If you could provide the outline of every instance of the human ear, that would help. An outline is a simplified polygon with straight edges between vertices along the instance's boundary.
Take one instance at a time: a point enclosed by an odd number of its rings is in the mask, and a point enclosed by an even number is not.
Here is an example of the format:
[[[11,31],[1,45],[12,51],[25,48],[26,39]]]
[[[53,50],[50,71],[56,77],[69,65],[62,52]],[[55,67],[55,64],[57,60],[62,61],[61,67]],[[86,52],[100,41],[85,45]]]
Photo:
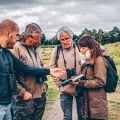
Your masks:
[[[7,31],[6,34],[7,37],[10,38],[11,38],[12,35],[10,31]]]

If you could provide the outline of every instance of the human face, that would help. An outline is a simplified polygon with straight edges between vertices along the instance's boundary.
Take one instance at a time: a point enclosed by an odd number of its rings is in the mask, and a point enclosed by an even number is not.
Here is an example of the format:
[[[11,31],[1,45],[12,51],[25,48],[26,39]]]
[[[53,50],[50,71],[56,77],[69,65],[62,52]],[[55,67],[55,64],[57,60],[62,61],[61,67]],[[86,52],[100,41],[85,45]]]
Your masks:
[[[79,47],[81,53],[84,54],[91,49],[88,47]]]
[[[6,40],[6,44],[5,48],[13,49],[13,47],[16,42],[17,39],[18,41],[18,36],[17,36],[19,32],[17,29],[15,32],[12,32],[8,33],[8,36]]]
[[[36,33],[35,33],[31,36],[26,37],[25,43],[29,46],[38,47],[39,46],[41,42],[42,34]]]
[[[72,40],[71,36],[66,32],[62,33],[60,35],[60,41],[63,48],[70,48],[72,44],[73,41]]]

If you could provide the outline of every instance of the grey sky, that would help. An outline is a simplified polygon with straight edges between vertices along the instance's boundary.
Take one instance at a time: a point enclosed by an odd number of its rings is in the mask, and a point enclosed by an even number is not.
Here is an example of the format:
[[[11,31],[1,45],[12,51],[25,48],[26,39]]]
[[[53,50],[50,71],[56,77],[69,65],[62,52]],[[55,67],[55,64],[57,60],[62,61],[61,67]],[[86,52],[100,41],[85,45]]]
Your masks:
[[[50,38],[54,36],[59,28],[63,26],[68,26],[72,29],[74,33],[79,34],[86,28],[91,29],[89,30],[96,29],[104,29],[102,30],[107,31],[112,30],[113,26],[118,26],[120,29],[120,13],[119,15],[120,7],[120,0],[0,0],[0,12],[1,10],[0,16],[0,20],[6,19],[11,19],[18,23],[18,24],[20,28],[20,32],[23,32],[26,25],[33,22],[38,23],[48,38]]]

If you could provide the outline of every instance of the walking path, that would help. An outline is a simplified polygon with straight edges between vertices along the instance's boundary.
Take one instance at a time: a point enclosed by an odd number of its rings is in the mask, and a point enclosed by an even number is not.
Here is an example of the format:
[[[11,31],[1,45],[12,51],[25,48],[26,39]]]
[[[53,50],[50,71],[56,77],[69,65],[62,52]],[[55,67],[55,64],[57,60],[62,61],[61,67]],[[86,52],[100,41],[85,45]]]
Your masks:
[[[63,120],[63,114],[61,110],[60,103],[60,101],[58,100],[48,109],[50,110],[46,110],[43,117],[43,120]],[[116,92],[117,93],[111,93],[107,94],[108,97],[108,101],[112,101],[115,102],[120,103],[120,93]],[[76,105],[75,100],[74,98],[73,111],[73,120],[77,120]],[[118,119],[112,119],[115,120],[120,120]]]
[[[45,111],[43,118],[43,120],[63,120],[63,114],[61,109],[60,102],[58,99],[49,109],[50,110]],[[76,106],[75,99],[72,101],[74,102],[73,105],[73,120],[77,120]]]

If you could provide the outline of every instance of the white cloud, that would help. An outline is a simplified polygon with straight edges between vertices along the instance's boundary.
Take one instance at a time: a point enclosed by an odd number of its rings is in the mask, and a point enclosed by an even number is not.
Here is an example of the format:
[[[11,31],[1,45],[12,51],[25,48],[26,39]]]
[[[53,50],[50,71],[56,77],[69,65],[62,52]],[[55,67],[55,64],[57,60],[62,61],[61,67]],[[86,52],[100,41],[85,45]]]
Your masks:
[[[119,7],[120,1],[118,0],[114,0],[116,1],[110,0],[100,0],[102,1],[96,0],[51,0],[47,1],[43,0],[29,0],[29,3],[27,0],[15,1],[17,0],[8,1],[10,0],[5,0],[1,2],[0,7],[1,11],[0,20],[2,20],[8,18],[13,20],[19,24],[21,32],[25,30],[24,29],[27,24],[35,22],[40,25],[47,37],[53,37],[59,28],[63,26],[69,26],[74,32],[79,34],[82,30],[86,28],[91,29],[98,29],[100,28],[104,30],[108,30],[112,29],[113,26],[117,26],[120,27],[120,13],[119,15],[120,5]]]

